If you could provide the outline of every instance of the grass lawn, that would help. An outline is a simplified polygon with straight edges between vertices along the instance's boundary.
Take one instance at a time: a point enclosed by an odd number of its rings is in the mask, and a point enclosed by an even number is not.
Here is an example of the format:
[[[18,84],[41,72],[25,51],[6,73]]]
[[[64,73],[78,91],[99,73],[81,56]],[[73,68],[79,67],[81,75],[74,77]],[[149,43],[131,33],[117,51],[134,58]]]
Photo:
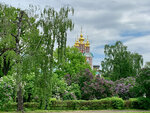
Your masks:
[[[57,110],[58,111],[54,110],[38,110],[34,111],[26,111],[23,113],[150,113],[150,110],[83,110],[75,111],[77,110],[74,111],[70,110],[66,111],[60,110],[61,111]],[[11,112],[0,112],[1,113],[18,113],[20,112],[15,112],[9,111]]]

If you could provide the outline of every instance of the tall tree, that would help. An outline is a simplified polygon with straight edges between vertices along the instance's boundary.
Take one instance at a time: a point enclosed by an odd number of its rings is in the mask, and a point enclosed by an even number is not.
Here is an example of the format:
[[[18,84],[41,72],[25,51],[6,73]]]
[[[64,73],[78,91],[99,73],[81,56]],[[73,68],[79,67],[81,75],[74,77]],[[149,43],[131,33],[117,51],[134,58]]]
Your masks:
[[[136,76],[139,71],[139,70],[143,64],[143,60],[142,56],[137,53],[131,53],[131,52],[127,50],[127,46],[125,46],[121,43],[123,42],[118,41],[114,44],[116,45],[105,45],[104,51],[105,55],[105,57],[103,61],[101,62],[103,75],[106,77],[110,77],[113,80],[117,80],[121,78],[124,78],[130,76]]]
[[[27,60],[27,57],[30,52],[30,50],[29,48],[31,43],[31,39],[37,35],[38,35],[38,31],[36,27],[35,20],[33,17],[29,17],[25,11],[4,5],[0,5],[0,9],[1,9],[0,13],[1,17],[0,19],[1,25],[1,29],[0,34],[1,32],[0,41],[0,48],[1,52],[0,53],[1,63],[3,67],[6,68],[3,65],[6,61],[7,66],[8,64],[10,68],[11,66],[14,73],[12,74],[16,77],[17,91],[18,107],[18,111],[23,111],[23,81],[22,83],[24,73],[25,73],[24,69],[29,67],[25,66],[27,65],[24,65]]]
[[[39,51],[39,49],[42,54],[42,57],[39,53],[39,52],[36,54],[39,58],[40,56],[40,60],[35,63],[37,67],[35,68],[36,70],[35,75],[36,73],[37,78],[39,78],[39,82],[37,82],[39,88],[41,102],[41,106],[43,109],[47,109],[49,104],[49,100],[52,94],[52,75],[54,63],[53,64],[54,58],[53,59],[54,47],[56,41],[58,45],[59,62],[60,64],[64,61],[66,44],[67,38],[67,31],[68,29],[72,30],[73,26],[72,20],[68,17],[70,11],[74,12],[72,11],[74,10],[67,7],[64,8],[61,8],[59,12],[56,11],[52,8],[45,8],[41,14],[40,20],[38,22],[43,32],[42,32],[40,45],[38,51]],[[39,65],[36,64],[38,63]],[[40,74],[39,72],[40,70]]]

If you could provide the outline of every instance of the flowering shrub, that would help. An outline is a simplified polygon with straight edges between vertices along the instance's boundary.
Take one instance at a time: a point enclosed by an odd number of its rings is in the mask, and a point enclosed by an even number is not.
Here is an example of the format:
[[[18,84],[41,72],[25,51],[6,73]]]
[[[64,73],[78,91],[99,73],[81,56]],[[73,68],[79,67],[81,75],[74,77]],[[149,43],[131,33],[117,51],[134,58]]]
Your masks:
[[[79,85],[77,84],[72,83],[70,86],[69,85],[66,91],[65,89],[65,93],[63,95],[63,100],[76,100],[81,98],[81,93]]]
[[[58,76],[59,75],[55,74],[53,76],[53,81],[56,81],[54,82],[53,83],[53,88],[52,92],[53,94],[52,96],[57,99],[69,100],[73,100],[80,99],[81,97],[81,93],[79,85],[75,83],[69,82],[72,81],[68,79],[70,79],[70,75],[66,75],[66,80],[65,80],[62,78],[58,78]]]
[[[114,90],[115,88],[115,93],[120,97],[124,99],[128,99],[134,96],[134,94],[133,90],[132,90],[135,85],[135,78],[131,77],[126,77],[128,78],[122,78],[119,80],[115,81],[115,86]]]
[[[99,99],[107,97],[110,97],[114,95],[113,92],[113,82],[111,81],[109,81],[99,77],[100,76],[96,76],[93,81],[89,83],[85,81],[84,84],[83,88],[82,86],[83,93],[83,97],[87,99],[89,98],[90,99]]]
[[[113,90],[113,84],[115,84],[111,81],[106,80],[102,78],[99,77],[101,76],[95,76],[91,73],[89,69],[86,69],[82,71],[78,74],[76,76],[66,75],[65,78],[69,86],[70,85],[74,83],[76,84],[80,84],[79,85],[81,92],[81,99],[87,100],[92,99],[99,99],[107,97],[110,97],[114,95]],[[77,99],[79,99],[78,97]]]
[[[1,77],[0,80],[0,109],[2,109],[6,107],[6,104],[8,104],[13,101],[12,96],[13,98],[13,93],[15,86],[15,81],[14,81],[12,76],[3,76],[5,77]]]

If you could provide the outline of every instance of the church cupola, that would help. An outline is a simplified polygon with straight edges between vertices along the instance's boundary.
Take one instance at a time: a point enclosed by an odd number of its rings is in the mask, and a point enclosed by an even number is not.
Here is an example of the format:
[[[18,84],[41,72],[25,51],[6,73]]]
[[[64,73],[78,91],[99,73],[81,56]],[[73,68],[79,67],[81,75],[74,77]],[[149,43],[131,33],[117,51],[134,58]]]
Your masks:
[[[88,38],[85,45],[86,52],[89,53],[90,51],[90,41],[89,43]]]
[[[78,48],[79,46],[79,41],[77,39],[74,45],[74,46]]]
[[[84,39],[82,33],[80,35],[79,42],[80,40],[80,44],[84,44]]]

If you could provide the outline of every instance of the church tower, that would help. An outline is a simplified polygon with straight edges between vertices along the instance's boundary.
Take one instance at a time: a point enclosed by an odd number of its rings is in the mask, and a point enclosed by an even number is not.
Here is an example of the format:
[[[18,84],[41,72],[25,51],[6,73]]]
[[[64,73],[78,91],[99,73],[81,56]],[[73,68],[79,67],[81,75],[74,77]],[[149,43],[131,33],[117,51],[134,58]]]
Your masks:
[[[86,42],[84,38],[83,39],[82,28],[81,31],[80,38],[77,40],[76,41],[74,45],[74,47],[78,48],[83,55],[86,56],[86,60],[90,65],[92,69],[92,61],[93,55],[90,51],[90,43],[87,38]]]

